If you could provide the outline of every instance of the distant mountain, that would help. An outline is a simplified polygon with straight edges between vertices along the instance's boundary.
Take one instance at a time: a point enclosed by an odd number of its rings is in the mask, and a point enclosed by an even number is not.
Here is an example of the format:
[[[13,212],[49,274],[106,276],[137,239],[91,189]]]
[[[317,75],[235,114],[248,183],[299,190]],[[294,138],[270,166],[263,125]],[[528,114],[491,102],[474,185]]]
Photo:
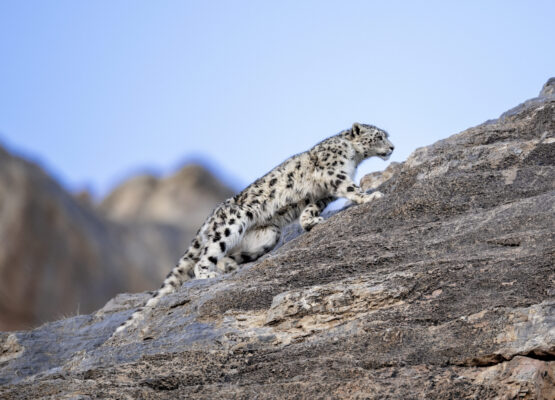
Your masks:
[[[175,226],[181,229],[185,227],[195,231],[203,222],[208,214],[218,203],[234,194],[232,190],[223,184],[203,166],[192,164],[186,166],[171,176],[164,178],[157,178],[151,175],[140,175],[126,181],[113,190],[100,204],[99,209],[110,219],[121,222],[153,222]]]
[[[171,269],[200,223],[214,206],[233,193],[201,166],[187,166],[169,178],[139,177],[133,178],[119,186],[96,208],[91,203],[68,193],[37,165],[9,153],[0,146],[0,330],[8,330],[28,328],[49,320],[96,310],[117,293],[150,289]]]

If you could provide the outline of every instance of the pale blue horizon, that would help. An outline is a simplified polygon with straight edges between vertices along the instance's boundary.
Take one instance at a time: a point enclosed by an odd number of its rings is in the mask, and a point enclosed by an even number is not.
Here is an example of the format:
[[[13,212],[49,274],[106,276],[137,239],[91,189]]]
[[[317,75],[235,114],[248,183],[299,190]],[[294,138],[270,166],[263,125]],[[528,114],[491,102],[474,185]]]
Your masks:
[[[86,187],[100,197],[130,173],[146,169],[167,175],[189,158],[202,159],[233,188],[240,189],[288,157],[302,151],[358,121],[373,124],[388,130],[396,148],[391,161],[403,161],[412,151],[497,116],[528,98],[535,97],[547,79],[555,74],[554,23],[555,1],[386,2],[360,1],[283,1],[278,3],[245,1],[170,1],[160,2],[130,1],[2,1],[0,9],[0,142],[12,151],[38,161],[72,192]],[[359,174],[385,168],[388,164],[378,159],[365,162]]]

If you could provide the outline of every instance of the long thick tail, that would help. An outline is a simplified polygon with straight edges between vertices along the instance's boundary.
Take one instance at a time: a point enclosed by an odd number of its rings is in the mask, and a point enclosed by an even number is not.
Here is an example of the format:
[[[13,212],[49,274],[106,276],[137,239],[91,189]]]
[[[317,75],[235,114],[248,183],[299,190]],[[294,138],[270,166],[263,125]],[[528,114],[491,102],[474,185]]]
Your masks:
[[[156,306],[160,301],[163,296],[175,292],[178,287],[186,280],[191,279],[195,277],[194,272],[195,261],[193,257],[194,250],[190,248],[180,260],[176,267],[173,268],[167,276],[160,288],[146,303],[143,307],[138,308],[126,321],[117,328],[112,337],[132,326],[135,326],[144,318],[146,313]]]

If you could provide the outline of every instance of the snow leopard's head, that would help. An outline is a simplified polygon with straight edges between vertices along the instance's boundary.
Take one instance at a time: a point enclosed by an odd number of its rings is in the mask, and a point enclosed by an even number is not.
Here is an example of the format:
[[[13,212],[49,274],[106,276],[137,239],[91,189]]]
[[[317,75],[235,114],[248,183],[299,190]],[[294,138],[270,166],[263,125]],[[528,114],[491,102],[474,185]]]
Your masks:
[[[366,124],[354,123],[351,129],[346,132],[346,137],[352,142],[354,149],[364,158],[368,158],[374,156],[378,156],[386,161],[394,150],[394,146],[388,139],[389,136],[387,132],[374,126]]]

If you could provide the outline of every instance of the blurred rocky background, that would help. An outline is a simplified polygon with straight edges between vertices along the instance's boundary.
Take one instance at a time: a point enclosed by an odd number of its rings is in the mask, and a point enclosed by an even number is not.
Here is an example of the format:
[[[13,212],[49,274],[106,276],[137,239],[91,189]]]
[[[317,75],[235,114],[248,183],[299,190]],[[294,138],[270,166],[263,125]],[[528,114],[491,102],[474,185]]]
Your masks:
[[[135,176],[119,185],[98,204],[94,203],[86,192],[74,195],[67,192],[39,166],[12,154],[0,147],[0,331],[31,328],[47,321],[94,311],[117,293],[141,291],[154,288],[173,266],[206,216],[216,204],[233,194],[232,190],[219,181],[214,175],[202,166],[194,164],[187,165],[170,176],[160,178],[152,175]]]

